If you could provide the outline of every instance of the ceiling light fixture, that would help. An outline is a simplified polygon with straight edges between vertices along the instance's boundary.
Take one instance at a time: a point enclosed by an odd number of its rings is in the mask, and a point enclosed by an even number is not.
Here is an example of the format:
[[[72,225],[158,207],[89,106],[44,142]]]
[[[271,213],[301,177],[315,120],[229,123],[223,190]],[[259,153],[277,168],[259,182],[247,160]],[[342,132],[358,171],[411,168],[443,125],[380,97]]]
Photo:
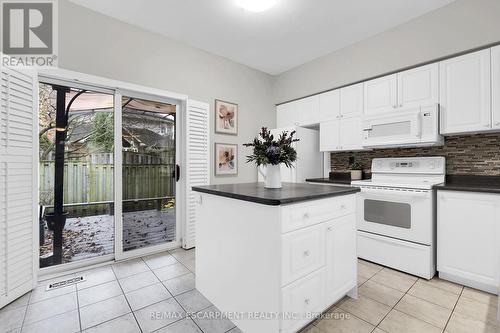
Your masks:
[[[246,10],[254,12],[262,12],[270,9],[276,5],[278,1],[279,0],[236,0],[236,4]]]

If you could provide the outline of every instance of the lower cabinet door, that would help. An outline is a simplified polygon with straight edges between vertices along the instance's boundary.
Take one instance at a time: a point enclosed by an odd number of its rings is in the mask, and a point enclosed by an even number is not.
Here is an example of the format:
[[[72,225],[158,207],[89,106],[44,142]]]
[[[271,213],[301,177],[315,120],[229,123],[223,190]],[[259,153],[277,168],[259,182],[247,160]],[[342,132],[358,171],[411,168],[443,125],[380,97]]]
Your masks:
[[[325,285],[325,269],[323,268],[306,276],[282,289],[282,306],[283,316],[281,333],[295,332],[312,320],[322,311],[325,309],[325,295],[324,291]]]
[[[326,306],[329,306],[337,301],[353,288],[357,285],[357,277],[356,234],[356,221],[355,214],[351,214],[331,221],[325,224],[326,244]]]
[[[323,225],[321,224],[285,234],[282,239],[282,284],[283,286],[308,274],[324,266],[325,264],[325,238]]]
[[[496,194],[450,191],[438,191],[437,202],[437,268],[441,277],[478,289],[484,290],[493,293],[497,293],[500,282],[500,195]]]

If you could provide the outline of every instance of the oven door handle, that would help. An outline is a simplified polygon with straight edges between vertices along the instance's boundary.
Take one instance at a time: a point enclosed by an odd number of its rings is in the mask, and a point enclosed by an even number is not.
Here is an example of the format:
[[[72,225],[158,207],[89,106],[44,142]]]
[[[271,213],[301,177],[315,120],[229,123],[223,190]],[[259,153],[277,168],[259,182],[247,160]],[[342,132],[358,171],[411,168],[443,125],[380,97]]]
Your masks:
[[[361,194],[370,195],[370,194],[381,195],[395,195],[405,197],[416,197],[420,198],[429,197],[430,193],[429,191],[423,191],[393,190],[373,189],[361,188]]]

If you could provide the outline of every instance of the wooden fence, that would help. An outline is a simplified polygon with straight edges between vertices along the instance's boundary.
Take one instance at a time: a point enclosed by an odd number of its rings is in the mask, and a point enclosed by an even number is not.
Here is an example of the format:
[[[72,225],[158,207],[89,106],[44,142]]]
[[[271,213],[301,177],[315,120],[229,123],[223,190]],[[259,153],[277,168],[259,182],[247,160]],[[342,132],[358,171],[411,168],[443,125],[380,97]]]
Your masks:
[[[64,170],[64,204],[101,202],[114,200],[114,164],[97,164],[78,161],[76,162],[66,162]],[[131,164],[122,166],[122,194],[124,200],[131,199],[166,197],[175,195],[175,180],[173,176],[176,164],[148,164],[144,165]],[[40,194],[40,205],[53,206],[54,161],[42,161],[39,166]],[[105,210],[109,210],[106,205],[94,205],[90,207],[84,207],[74,208],[79,211],[69,213],[83,214],[83,210],[89,214],[96,214]]]

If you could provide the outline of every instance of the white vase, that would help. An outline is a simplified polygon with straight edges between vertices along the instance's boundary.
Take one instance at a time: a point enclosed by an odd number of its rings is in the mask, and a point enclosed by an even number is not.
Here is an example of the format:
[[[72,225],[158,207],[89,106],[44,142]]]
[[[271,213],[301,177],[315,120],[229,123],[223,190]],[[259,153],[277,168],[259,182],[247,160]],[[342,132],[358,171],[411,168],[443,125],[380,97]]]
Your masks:
[[[282,187],[281,180],[281,170],[280,165],[268,165],[264,166],[260,166],[258,169],[259,173],[261,174],[264,180],[265,185],[265,188],[275,189],[280,188]]]

